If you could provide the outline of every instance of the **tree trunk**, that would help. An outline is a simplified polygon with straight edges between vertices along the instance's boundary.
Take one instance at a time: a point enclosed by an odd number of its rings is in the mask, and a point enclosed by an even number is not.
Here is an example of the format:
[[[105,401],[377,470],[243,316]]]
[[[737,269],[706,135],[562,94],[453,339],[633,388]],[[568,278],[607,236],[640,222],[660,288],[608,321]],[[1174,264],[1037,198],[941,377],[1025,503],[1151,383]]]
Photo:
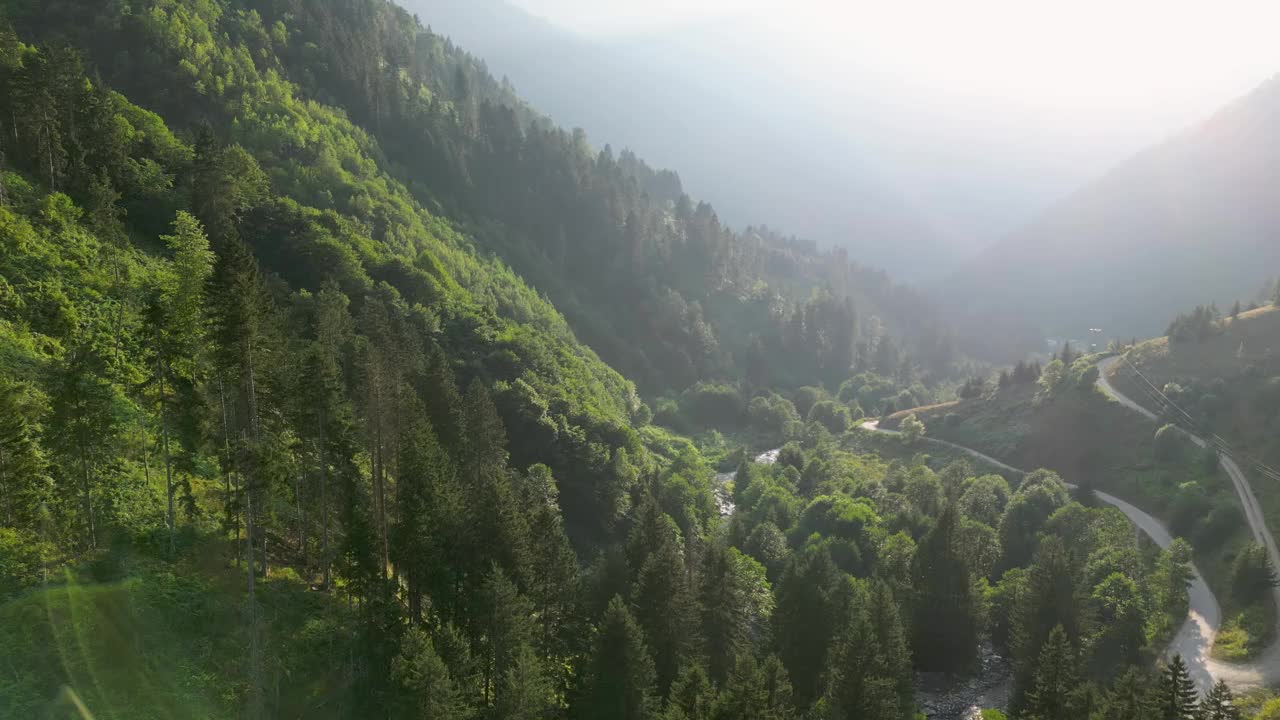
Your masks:
[[[320,498],[322,518],[322,586],[327,589],[330,583],[330,560],[329,511],[327,494],[328,478],[329,473],[326,448],[327,437],[324,411],[322,407],[319,418],[319,448],[318,452],[321,472],[320,477]]]
[[[250,680],[248,716],[252,720],[262,717],[262,690],[261,663],[256,612],[255,583],[255,556],[253,544],[256,529],[253,499],[255,488],[256,472],[244,473],[246,548],[250,622]],[[256,393],[253,357],[253,343],[251,338],[246,338],[244,360],[246,404],[249,436],[256,446],[260,441],[260,432]]]
[[[159,375],[162,447],[165,466],[166,494],[167,499],[169,540],[169,551],[172,557],[175,552],[175,541],[176,523],[174,489],[171,465],[171,457],[167,424],[167,408],[165,380],[168,368],[167,363],[161,361]]]
[[[84,451],[82,446],[79,451],[82,476],[83,501],[85,507],[89,544],[90,550],[96,550],[96,530],[92,503],[90,473]]]
[[[302,493],[302,489],[304,477],[304,459],[298,455],[298,471],[295,477],[295,498],[298,508],[298,515],[297,538],[301,566],[304,570],[308,570],[308,557],[306,537],[306,516]]]
[[[236,566],[240,564],[239,523],[239,515],[233,511],[235,493],[233,489],[232,466],[232,457],[228,411],[223,377],[219,377],[218,381],[224,434],[224,461],[223,466],[225,486],[225,504],[224,511],[226,518],[227,529],[233,532],[233,542]]]

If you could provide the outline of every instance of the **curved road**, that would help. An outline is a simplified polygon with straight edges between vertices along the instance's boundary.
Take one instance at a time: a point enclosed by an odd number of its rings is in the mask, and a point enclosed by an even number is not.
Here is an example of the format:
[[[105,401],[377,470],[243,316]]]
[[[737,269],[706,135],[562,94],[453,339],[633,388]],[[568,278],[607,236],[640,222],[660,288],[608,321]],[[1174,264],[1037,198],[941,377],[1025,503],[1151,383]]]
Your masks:
[[[1275,643],[1257,660],[1248,664],[1228,664],[1210,658],[1209,653],[1221,621],[1220,605],[1198,569],[1193,564],[1191,581],[1188,588],[1189,604],[1188,618],[1166,650],[1167,658],[1179,652],[1187,663],[1190,673],[1202,692],[1207,692],[1216,679],[1224,679],[1234,687],[1241,689],[1262,686],[1274,681],[1280,674],[1280,643]],[[1161,548],[1167,548],[1173,541],[1172,535],[1159,520],[1131,504],[1109,494],[1095,490],[1095,494],[1102,502],[1114,506],[1126,515],[1132,523]],[[1107,372],[1119,358],[1110,358],[1099,364],[1099,388],[1105,395],[1155,421],[1156,416],[1117,391],[1106,378]],[[925,441],[957,450],[1006,471],[1022,474],[1026,473],[979,451],[942,440],[925,436]],[[1256,507],[1256,500],[1235,463],[1223,456],[1223,465],[1244,498],[1245,491]],[[1246,513],[1256,536],[1271,539],[1257,509],[1258,525],[1254,526],[1254,514]],[[878,420],[871,420],[861,424],[863,429],[895,435],[900,433],[879,428]],[[1268,546],[1269,552],[1275,548],[1273,540]]]
[[[1220,622],[1220,611],[1212,595],[1207,596],[1212,602],[1212,613],[1207,612],[1209,605],[1197,606],[1193,584],[1190,619],[1169,650],[1179,652],[1190,662],[1195,657],[1194,670],[1204,678],[1223,679],[1236,688],[1260,687],[1280,682],[1280,638],[1273,642],[1252,662],[1239,664],[1227,663],[1209,658],[1208,653]],[[1225,453],[1220,458],[1221,467],[1232,481],[1254,540],[1266,549],[1273,567],[1280,568],[1280,557],[1275,540],[1267,527],[1261,507],[1246,476],[1235,461]],[[1157,415],[1121,393],[1112,384],[1108,376],[1113,368],[1124,359],[1120,355],[1099,362],[1098,388],[1111,399],[1155,422],[1160,422]],[[1200,447],[1207,447],[1206,440],[1182,429],[1183,434]],[[1280,587],[1273,590],[1274,605],[1280,611]],[[1193,632],[1188,628],[1193,624],[1200,625]]]

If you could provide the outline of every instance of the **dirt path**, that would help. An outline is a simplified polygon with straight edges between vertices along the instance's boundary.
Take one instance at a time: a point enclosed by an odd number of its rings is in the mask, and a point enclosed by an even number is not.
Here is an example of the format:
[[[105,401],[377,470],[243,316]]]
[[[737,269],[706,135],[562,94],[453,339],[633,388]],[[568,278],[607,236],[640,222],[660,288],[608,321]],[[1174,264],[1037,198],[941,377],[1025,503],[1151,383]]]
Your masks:
[[[1180,652],[1188,665],[1190,673],[1202,692],[1207,692],[1215,680],[1222,677],[1234,686],[1251,687],[1261,684],[1260,679],[1234,671],[1247,670],[1246,666],[1226,665],[1210,659],[1209,652],[1221,620],[1220,605],[1197,568],[1192,566],[1193,576],[1188,590],[1189,608],[1188,618],[1166,650],[1166,657]],[[1095,489],[1095,495],[1103,502],[1117,508],[1127,516],[1131,522],[1161,548],[1167,548],[1173,541],[1172,535],[1159,520],[1130,503]],[[1021,474],[1025,472],[981,452],[946,441],[925,436],[924,441],[958,450],[1001,469]],[[896,435],[900,432],[878,428],[878,420],[869,420],[860,426],[867,430]]]
[[[1280,679],[1280,636],[1253,661],[1246,663],[1228,663],[1208,658],[1208,652],[1220,623],[1219,618],[1204,629],[1205,642],[1201,643],[1194,638],[1187,638],[1185,648],[1177,648],[1189,659],[1192,652],[1203,652],[1205,671],[1214,679],[1224,679],[1235,688],[1249,688],[1276,684]],[[1273,567],[1280,568],[1280,555],[1274,538],[1266,524],[1262,509],[1247,478],[1235,460],[1223,453],[1220,457],[1220,465],[1232,481],[1254,540],[1266,548]],[[1132,399],[1122,394],[1111,382],[1109,375],[1116,366],[1124,361],[1121,356],[1106,359],[1099,363],[1098,387],[1109,398],[1155,422],[1159,422],[1158,416]],[[1207,447],[1207,441],[1183,429],[1184,434],[1201,448]],[[1273,590],[1273,601],[1280,610],[1280,587]],[[1178,640],[1183,640],[1184,633],[1179,633]]]

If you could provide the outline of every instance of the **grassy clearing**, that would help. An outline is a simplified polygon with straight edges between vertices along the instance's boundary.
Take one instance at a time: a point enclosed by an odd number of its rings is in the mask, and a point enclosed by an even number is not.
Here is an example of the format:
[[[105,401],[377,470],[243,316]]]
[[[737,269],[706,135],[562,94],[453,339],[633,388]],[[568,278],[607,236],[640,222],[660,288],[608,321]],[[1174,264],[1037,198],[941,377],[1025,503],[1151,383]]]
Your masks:
[[[7,717],[81,717],[72,707],[77,700],[98,720],[121,718],[221,718],[234,716],[243,699],[248,642],[242,572],[191,558],[172,567],[133,557],[123,563],[123,577],[100,582],[87,569],[67,573],[51,584],[0,605],[0,655],[22,659],[22,665],[0,662],[0,715]],[[258,596],[266,689],[300,717],[331,717],[350,709],[348,668],[325,658],[347,657],[342,646],[351,644],[349,610],[331,595],[311,592],[290,572],[260,580]]]

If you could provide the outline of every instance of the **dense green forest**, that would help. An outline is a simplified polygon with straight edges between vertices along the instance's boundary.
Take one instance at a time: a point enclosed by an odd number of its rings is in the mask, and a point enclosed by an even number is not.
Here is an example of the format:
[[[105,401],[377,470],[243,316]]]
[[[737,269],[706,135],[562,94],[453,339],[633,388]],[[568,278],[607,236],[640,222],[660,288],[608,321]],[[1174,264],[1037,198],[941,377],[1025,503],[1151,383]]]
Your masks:
[[[913,671],[972,674],[990,649],[1012,659],[1014,716],[1040,719],[1188,718],[1198,694],[1180,661],[1158,672],[1154,662],[1186,613],[1190,550],[1181,543],[1164,552],[1136,537],[1123,515],[1070,492],[1051,471],[1007,478],[955,463],[935,471],[910,437],[860,455],[854,420],[936,400],[957,361],[928,304],[883,276],[760,227],[735,234],[681,192],[677,177],[548,125],[473,59],[383,0],[124,0],[98,5],[8,0],[0,43],[0,662],[0,716],[762,719],[813,718],[910,719],[917,712]],[[775,462],[751,462],[746,445],[782,447]],[[1204,705],[1231,698],[1223,685]],[[716,489],[716,469],[734,472]]]

